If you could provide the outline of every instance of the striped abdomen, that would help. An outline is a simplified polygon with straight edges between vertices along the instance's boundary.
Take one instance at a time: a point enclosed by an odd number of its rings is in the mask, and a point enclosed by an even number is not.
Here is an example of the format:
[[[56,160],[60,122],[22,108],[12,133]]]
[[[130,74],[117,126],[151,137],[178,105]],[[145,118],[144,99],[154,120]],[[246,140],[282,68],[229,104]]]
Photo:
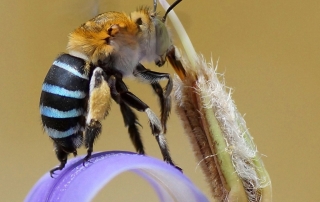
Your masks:
[[[44,129],[51,138],[57,143],[66,148],[82,146],[82,135],[85,122],[86,108],[86,101],[89,88],[89,78],[88,74],[89,70],[89,65],[83,59],[72,56],[68,54],[61,54],[54,62],[48,72],[43,84],[40,102],[40,111]]]

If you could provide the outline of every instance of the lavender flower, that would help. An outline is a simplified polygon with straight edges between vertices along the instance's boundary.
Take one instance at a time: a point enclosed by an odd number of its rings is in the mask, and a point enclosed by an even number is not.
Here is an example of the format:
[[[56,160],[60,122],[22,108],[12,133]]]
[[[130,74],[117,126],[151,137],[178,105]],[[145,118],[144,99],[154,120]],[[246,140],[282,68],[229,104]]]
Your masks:
[[[130,171],[137,174],[149,182],[156,192],[160,200],[164,202],[177,201],[202,202],[207,202],[208,200],[192,183],[187,177],[175,168],[164,162],[151,157],[144,156],[129,152],[113,151],[115,152],[103,152],[93,154],[90,162],[83,166],[83,156],[69,160],[65,168],[61,171],[56,172],[55,178],[51,178],[48,172],[39,180],[26,197],[25,202],[41,202],[46,201],[50,202],[65,201],[73,201],[82,202],[89,201],[112,179],[123,172]]]

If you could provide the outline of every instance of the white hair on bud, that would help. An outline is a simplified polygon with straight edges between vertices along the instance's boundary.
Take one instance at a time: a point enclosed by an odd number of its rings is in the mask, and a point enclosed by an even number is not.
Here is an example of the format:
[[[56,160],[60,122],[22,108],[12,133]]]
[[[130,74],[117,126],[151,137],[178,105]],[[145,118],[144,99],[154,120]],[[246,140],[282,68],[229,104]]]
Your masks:
[[[173,85],[173,89],[175,89],[174,94],[174,98],[177,102],[177,105],[178,103],[179,107],[182,107],[183,105],[183,94],[181,89],[184,87],[182,82],[179,78],[178,75],[175,74],[173,80],[174,80]]]
[[[262,189],[271,185],[270,178],[265,170],[256,147],[253,142],[253,139],[248,131],[245,121],[237,109],[231,97],[232,90],[226,86],[223,78],[223,74],[218,74],[212,62],[208,65],[203,57],[199,57],[193,47],[190,39],[178,17],[173,10],[168,15],[175,28],[184,48],[187,58],[181,57],[181,62],[186,71],[186,77],[182,79],[176,76],[174,78],[174,96],[176,103],[176,109],[184,125],[185,130],[189,137],[196,155],[198,159],[201,158],[207,161],[209,156],[212,157],[216,155],[207,145],[215,145],[214,141],[208,140],[207,136],[203,133],[203,123],[199,118],[202,109],[209,109],[213,112],[215,117],[222,132],[226,147],[224,151],[230,154],[233,167],[241,180],[247,196],[248,201],[258,201],[263,200],[262,197],[266,196],[265,201],[272,200],[271,188],[264,193]],[[217,176],[220,175],[219,171],[214,169],[218,164],[215,162],[206,162],[207,166],[202,167],[204,172],[211,187],[214,197],[222,201],[229,200],[229,196],[225,195],[224,184]],[[166,11],[170,5],[164,0],[158,0]],[[218,81],[220,77],[222,82]]]
[[[225,86],[223,75],[216,72],[217,68],[213,63],[207,63],[201,55],[197,60],[196,67],[194,70],[197,77],[196,83],[194,89],[197,94],[201,95],[202,107],[204,108],[213,109],[216,118],[224,135],[227,146],[225,150],[226,152],[230,153],[232,159],[232,163],[239,177],[243,180],[243,184],[247,191],[247,195],[250,201],[255,201],[257,196],[255,192],[249,190],[257,190],[270,185],[270,179],[260,178],[256,170],[258,169],[252,159],[256,157],[258,152],[256,147],[253,142],[253,140],[246,126],[246,123],[241,114],[239,113],[235,104],[231,97],[232,93],[232,89]],[[186,86],[178,77],[174,77],[174,95],[177,105],[184,106],[182,88],[191,88],[190,86]],[[185,60],[182,60],[184,67],[191,67]]]

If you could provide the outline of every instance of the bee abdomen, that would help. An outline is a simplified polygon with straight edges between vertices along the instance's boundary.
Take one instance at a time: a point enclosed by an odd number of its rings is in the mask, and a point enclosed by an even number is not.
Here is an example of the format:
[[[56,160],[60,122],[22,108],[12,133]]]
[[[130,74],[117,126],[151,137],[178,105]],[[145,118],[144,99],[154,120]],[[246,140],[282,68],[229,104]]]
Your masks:
[[[79,135],[84,127],[86,111],[86,101],[89,88],[89,65],[85,60],[66,54],[62,54],[55,60],[48,73],[43,83],[40,101],[40,111],[44,129],[51,138],[56,139],[66,138]]]

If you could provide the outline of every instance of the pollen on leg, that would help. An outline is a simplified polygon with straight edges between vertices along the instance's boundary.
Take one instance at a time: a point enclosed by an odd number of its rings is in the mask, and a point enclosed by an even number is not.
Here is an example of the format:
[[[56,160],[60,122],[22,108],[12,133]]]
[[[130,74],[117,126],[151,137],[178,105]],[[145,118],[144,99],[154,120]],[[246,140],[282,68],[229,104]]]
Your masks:
[[[111,96],[110,89],[102,74],[103,74],[103,70],[100,68],[96,68],[93,73],[90,84],[90,95],[88,109],[87,124],[90,124],[91,119],[92,120],[102,120],[107,115],[110,108],[111,100]]]

